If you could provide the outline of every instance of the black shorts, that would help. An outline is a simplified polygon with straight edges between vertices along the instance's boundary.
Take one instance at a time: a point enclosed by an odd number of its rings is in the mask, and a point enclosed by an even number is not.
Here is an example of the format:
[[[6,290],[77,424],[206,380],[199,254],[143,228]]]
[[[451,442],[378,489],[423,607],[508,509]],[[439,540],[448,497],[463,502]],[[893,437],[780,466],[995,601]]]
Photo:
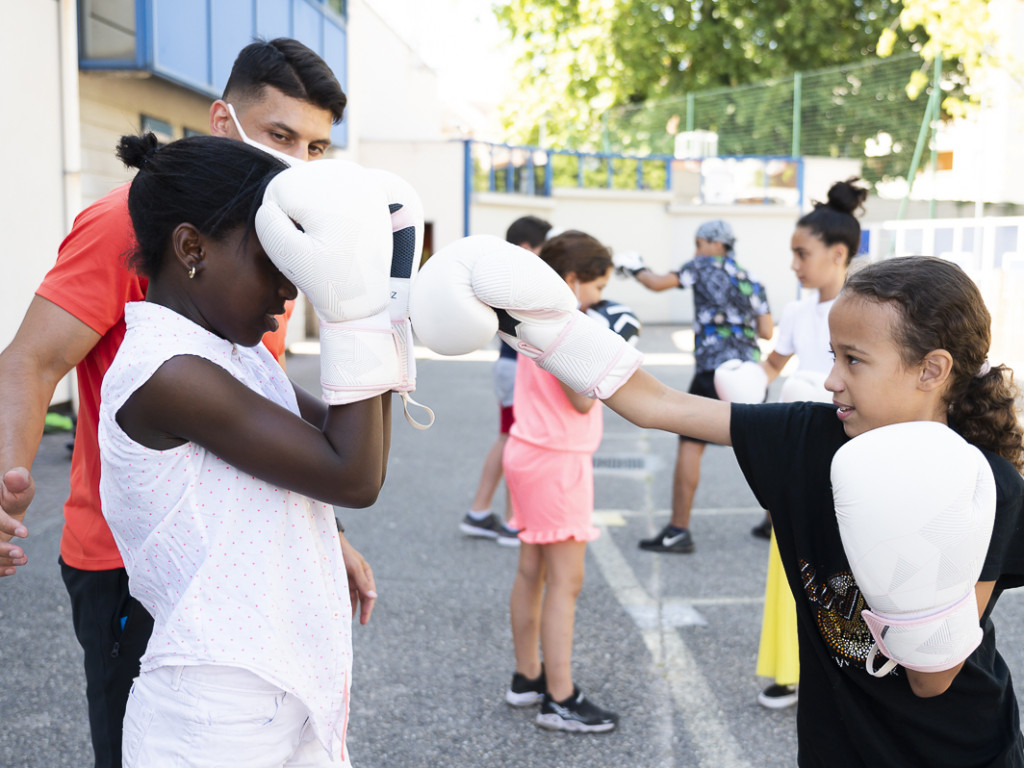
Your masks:
[[[72,568],[59,559],[62,576],[70,598],[75,632],[84,654],[90,727],[97,768],[120,768],[122,725],[129,693],[134,680],[139,674],[140,662],[153,628],[153,620],[143,607],[128,593],[128,576],[124,569],[89,571]]]
[[[714,377],[715,373],[712,369],[711,371],[700,371],[695,374],[690,384],[688,391],[689,394],[715,399],[720,399],[718,396],[714,386]],[[692,442],[702,444],[707,444],[707,441],[680,434],[679,441]]]

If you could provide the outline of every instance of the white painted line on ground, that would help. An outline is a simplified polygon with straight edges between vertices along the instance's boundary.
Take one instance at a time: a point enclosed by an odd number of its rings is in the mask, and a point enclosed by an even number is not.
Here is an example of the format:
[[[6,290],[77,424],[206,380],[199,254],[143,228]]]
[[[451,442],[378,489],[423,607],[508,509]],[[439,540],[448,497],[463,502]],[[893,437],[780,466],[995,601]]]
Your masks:
[[[624,517],[616,511],[595,511],[593,514],[593,524],[600,527],[625,527],[627,523]]]
[[[686,644],[675,630],[664,627],[663,619],[655,618],[650,621],[638,621],[637,625],[655,663],[660,669],[669,686],[673,700],[697,754],[699,766],[710,768],[751,768],[725,720],[714,715],[718,708],[715,695]],[[604,576],[621,606],[636,620],[638,616],[657,616],[663,608],[643,588],[610,535],[606,533],[589,545]]]
[[[741,508],[693,508],[692,515],[699,516],[754,515],[763,517],[764,511],[761,507],[743,507]],[[641,509],[604,509],[595,511],[595,519],[600,515],[616,515],[624,518],[652,516],[656,519],[666,518],[670,517],[670,509],[664,509],[648,511]]]

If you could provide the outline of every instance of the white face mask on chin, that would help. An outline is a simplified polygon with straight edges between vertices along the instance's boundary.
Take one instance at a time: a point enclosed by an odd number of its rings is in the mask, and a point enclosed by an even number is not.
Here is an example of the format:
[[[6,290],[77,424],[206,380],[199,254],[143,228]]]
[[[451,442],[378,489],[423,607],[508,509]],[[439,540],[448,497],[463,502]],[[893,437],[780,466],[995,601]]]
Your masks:
[[[290,167],[305,162],[297,158],[286,154],[280,151],[250,139],[243,130],[232,105],[225,102],[228,111],[234,123],[236,129],[242,141],[246,144],[261,150],[271,155],[280,160]]]

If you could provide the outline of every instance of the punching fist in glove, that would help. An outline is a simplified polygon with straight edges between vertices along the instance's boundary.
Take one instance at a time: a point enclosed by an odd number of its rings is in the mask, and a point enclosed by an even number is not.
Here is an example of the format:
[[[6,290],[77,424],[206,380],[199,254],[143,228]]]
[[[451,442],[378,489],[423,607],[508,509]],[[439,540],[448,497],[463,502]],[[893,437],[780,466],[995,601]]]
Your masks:
[[[617,274],[624,276],[630,276],[635,277],[638,273],[647,269],[643,261],[642,255],[638,252],[634,251],[629,251],[625,252],[618,252],[613,254],[613,265]]]
[[[389,313],[392,231],[388,203],[382,189],[359,165],[341,160],[324,160],[292,167],[275,176],[268,185],[255,220],[257,235],[269,257],[287,278],[308,298],[320,320],[321,360],[321,382],[324,401],[332,405],[358,401],[387,392],[399,384],[401,378],[398,351]]]
[[[609,397],[638,369],[643,356],[613,331],[577,310],[577,299],[561,277],[533,253],[492,236],[480,235],[465,238],[439,250],[424,264],[414,286],[410,308],[414,328],[421,341],[438,353],[452,355],[467,353],[488,343],[497,329],[502,338],[517,351],[535,360],[539,367],[553,374],[578,393],[600,398]]]
[[[610,328],[633,346],[637,345],[642,325],[630,308],[610,300],[602,300],[591,306],[586,311],[587,315]]]
[[[813,371],[798,371],[786,378],[780,393],[780,402],[798,402],[807,401],[832,403],[832,394],[823,386],[828,375]]]
[[[908,422],[873,429],[849,441],[835,453],[831,468],[831,480],[840,536],[854,577],[868,607],[861,614],[875,641],[867,660],[867,670],[876,677],[885,674],[896,664],[921,672],[938,672],[952,668],[967,658],[982,640],[975,589],[990,543],[995,515],[996,493],[992,472],[983,454],[948,427],[937,422]],[[891,659],[876,671],[873,667],[877,651]]]
[[[716,368],[714,375],[714,386],[717,394],[720,399],[727,402],[744,403],[761,403],[765,400],[768,382],[767,375],[762,366],[757,362],[732,359],[724,362]]]

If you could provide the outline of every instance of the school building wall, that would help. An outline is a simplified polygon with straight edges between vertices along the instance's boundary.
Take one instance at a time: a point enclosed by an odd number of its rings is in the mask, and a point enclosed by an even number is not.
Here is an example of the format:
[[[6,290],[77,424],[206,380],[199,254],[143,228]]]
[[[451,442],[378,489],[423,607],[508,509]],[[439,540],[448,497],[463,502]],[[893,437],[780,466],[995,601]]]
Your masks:
[[[63,234],[66,204],[64,191],[63,116],[61,97],[61,65],[59,7],[53,0],[23,0],[24,24],[0,23],[0,70],[5,73],[0,122],[0,143],[3,147],[3,182],[0,186],[0,220],[4,234],[2,276],[0,280],[0,348],[6,346],[13,337],[38,284],[51,265]]]

